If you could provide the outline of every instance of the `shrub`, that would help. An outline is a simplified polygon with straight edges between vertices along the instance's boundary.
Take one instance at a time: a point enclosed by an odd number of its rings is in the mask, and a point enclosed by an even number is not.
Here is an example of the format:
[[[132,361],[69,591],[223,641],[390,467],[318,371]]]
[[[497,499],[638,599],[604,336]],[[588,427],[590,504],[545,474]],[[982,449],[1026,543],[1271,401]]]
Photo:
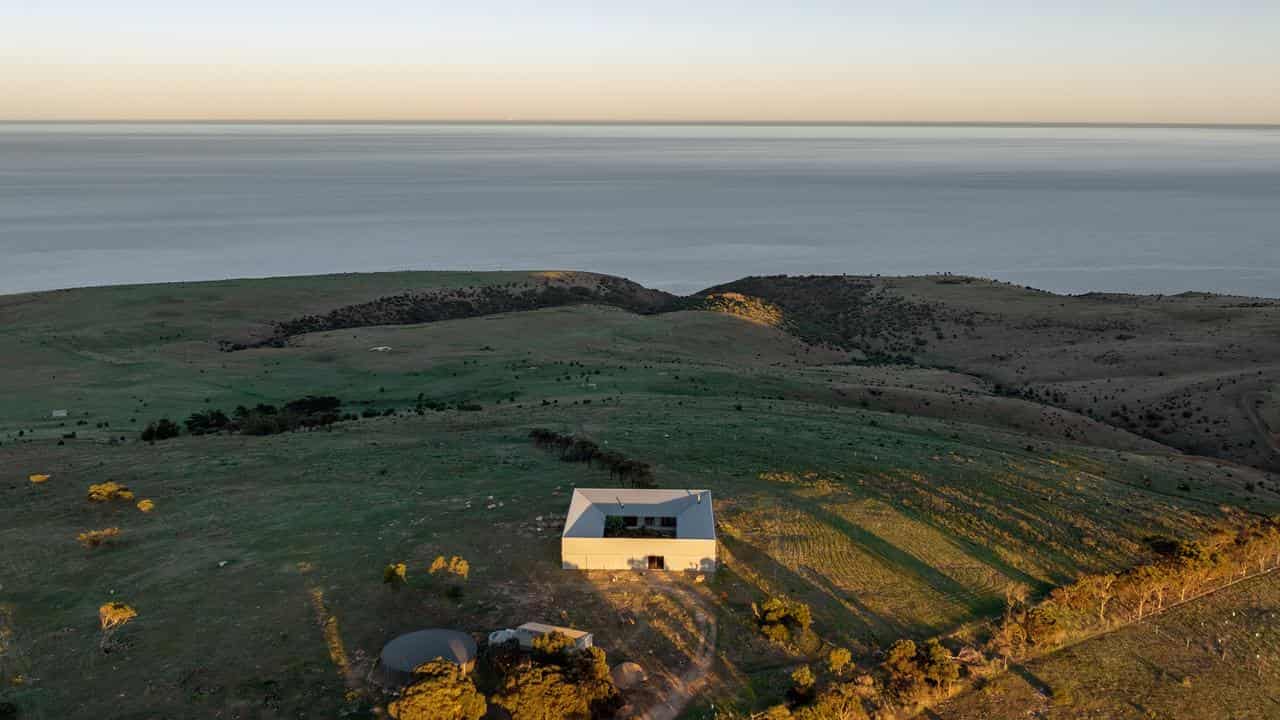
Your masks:
[[[792,716],[797,720],[866,720],[868,716],[863,705],[862,694],[856,686],[848,683],[836,683],[825,688],[819,692],[812,704],[797,709]]]
[[[143,499],[138,502],[136,506],[142,513],[149,513],[153,511],[155,507],[154,501],[147,499]]]
[[[816,678],[809,666],[805,665],[800,667],[791,673],[790,677],[792,684],[791,691],[795,697],[803,699],[811,696],[816,684]]]
[[[454,664],[443,660],[434,660],[415,668],[415,680],[403,690],[399,698],[388,705],[388,713],[397,720],[479,720],[487,713],[487,704],[483,695],[478,692],[473,682],[463,670]]]
[[[42,484],[46,482],[50,479],[50,475],[46,474],[33,474],[29,476],[29,481],[33,484]]]
[[[192,413],[185,421],[188,433],[192,435],[201,435],[220,431],[229,428],[231,424],[230,418],[221,410],[208,410],[210,411]]]
[[[434,575],[441,573],[446,573],[465,580],[469,578],[470,567],[469,562],[459,556],[453,556],[447,560],[442,556],[438,556],[433,562],[429,569],[429,574]]]
[[[583,695],[559,667],[532,664],[519,667],[505,678],[502,687],[491,697],[494,704],[506,709],[514,720],[547,720],[551,718],[562,718],[566,720],[585,720],[590,717],[590,707]]]
[[[769,639],[779,642],[786,642],[792,637],[793,631],[807,632],[812,624],[812,614],[808,605],[802,602],[783,598],[770,597],[757,606],[753,603],[753,610],[761,631]]]
[[[837,674],[841,673],[846,666],[852,661],[852,654],[848,649],[837,647],[829,651],[827,655],[827,665],[830,671]]]
[[[90,484],[88,492],[88,499],[92,502],[108,502],[114,500],[124,500],[128,501],[133,500],[134,494],[125,486],[113,481],[109,481],[101,484]]]
[[[99,607],[100,626],[103,631],[110,631],[122,626],[138,616],[136,610],[126,604],[118,602],[110,602]]]
[[[790,641],[791,637],[791,632],[784,624],[778,623],[766,624],[761,625],[761,631],[764,636],[770,640],[779,643],[785,643]]]
[[[392,588],[397,590],[402,586],[407,584],[407,567],[405,563],[388,564],[384,569],[383,580],[384,584],[390,584]]]
[[[573,640],[563,633],[557,632],[552,632],[535,637],[532,642],[532,646],[536,655],[545,660],[557,660],[567,655],[575,646]]]
[[[518,666],[506,675],[499,690],[492,698],[494,703],[506,709],[514,720],[548,720],[552,718],[570,720],[585,720],[592,717],[608,717],[616,708],[620,698],[610,676],[607,658],[603,650],[593,647],[571,656],[561,654],[558,658],[559,664],[526,663]]]
[[[907,639],[897,640],[890,649],[882,666],[889,678],[890,684],[899,695],[906,697],[912,695],[924,681],[924,672],[920,666],[917,656],[917,647],[913,641]]]
[[[340,407],[341,403],[339,398],[331,396],[307,396],[303,398],[286,403],[285,412],[307,415],[332,412]]]
[[[924,648],[921,663],[925,679],[938,688],[944,691],[948,690],[952,684],[959,679],[959,667],[949,651],[936,639],[930,639]]]
[[[148,424],[141,434],[141,440],[148,442],[155,442],[176,437],[180,434],[180,430],[177,424],[165,418],[159,420]]]
[[[116,527],[111,527],[98,530],[93,530],[82,532],[77,535],[77,539],[80,544],[87,549],[95,548],[112,541],[120,535],[120,530]]]

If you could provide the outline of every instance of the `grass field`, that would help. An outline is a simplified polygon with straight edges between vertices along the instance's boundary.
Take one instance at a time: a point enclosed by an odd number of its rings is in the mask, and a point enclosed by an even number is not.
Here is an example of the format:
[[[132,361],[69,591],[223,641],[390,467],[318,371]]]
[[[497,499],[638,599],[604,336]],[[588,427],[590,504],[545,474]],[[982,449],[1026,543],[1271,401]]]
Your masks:
[[[507,281],[512,275],[397,274],[87,290],[0,299],[3,405],[0,409],[0,621],[5,699],[33,718],[76,717],[90,703],[111,711],[95,717],[336,717],[384,642],[402,631],[439,625],[483,632],[533,619],[590,628],[610,655],[676,673],[689,660],[690,609],[638,577],[563,573],[553,517],[565,511],[572,486],[609,486],[607,471],[560,461],[527,441],[533,426],[580,434],[653,465],[662,486],[711,488],[715,496],[724,569],[708,582],[688,586],[714,608],[721,627],[714,695],[760,706],[777,699],[779,669],[797,658],[765,643],[750,628],[750,603],[777,592],[810,602],[823,640],[852,647],[865,658],[896,637],[947,633],[996,614],[1010,581],[1045,590],[1084,571],[1127,567],[1142,558],[1145,535],[1198,536],[1247,514],[1280,512],[1280,496],[1264,471],[1179,454],[1157,443],[1075,414],[996,394],[982,378],[940,369],[849,364],[847,352],[810,346],[778,329],[721,313],[683,312],[641,316],[608,307],[578,306],[419,325],[359,328],[309,334],[284,347],[218,353],[216,339],[249,326],[410,288]],[[348,409],[399,412],[276,437],[186,436],[151,445],[136,441],[141,426],[164,415],[178,421],[195,410],[288,400],[311,393],[337,395]],[[109,655],[98,650],[97,607],[109,600],[126,601],[140,612]],[[157,502],[154,513],[87,503],[87,486],[110,478]],[[458,600],[425,570],[439,554],[467,557],[473,572]],[[110,525],[124,531],[115,546],[84,550],[75,534]],[[407,412],[419,397],[479,403],[481,411]],[[395,593],[381,582],[385,564],[407,561],[411,586]],[[41,486],[26,481],[33,472],[53,475]]]

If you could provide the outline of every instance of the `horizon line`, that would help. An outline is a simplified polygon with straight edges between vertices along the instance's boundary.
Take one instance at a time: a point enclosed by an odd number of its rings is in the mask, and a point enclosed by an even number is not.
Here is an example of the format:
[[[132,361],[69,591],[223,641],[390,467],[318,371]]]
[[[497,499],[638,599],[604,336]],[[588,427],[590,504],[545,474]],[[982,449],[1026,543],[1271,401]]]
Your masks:
[[[813,127],[946,127],[1063,128],[1240,129],[1280,129],[1280,123],[1178,122],[1090,121],[994,121],[960,120],[923,121],[915,120],[717,120],[713,119],[667,120],[629,119],[622,120],[580,119],[517,120],[511,119],[319,119],[315,118],[225,119],[187,119],[173,118],[151,119],[0,119],[0,125],[239,125],[347,125],[384,126],[425,125],[464,126],[487,125],[520,126],[632,126]]]

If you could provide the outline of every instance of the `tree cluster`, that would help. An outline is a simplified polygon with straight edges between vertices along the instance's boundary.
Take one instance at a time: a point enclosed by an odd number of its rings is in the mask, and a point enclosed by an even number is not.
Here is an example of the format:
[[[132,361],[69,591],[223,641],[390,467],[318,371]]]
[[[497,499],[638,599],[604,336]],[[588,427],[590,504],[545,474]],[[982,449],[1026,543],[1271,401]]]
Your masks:
[[[960,678],[960,668],[950,652],[936,639],[931,639],[921,647],[907,638],[896,642],[890,649],[881,667],[887,676],[889,689],[899,700],[914,701],[924,696],[946,694]]]
[[[625,485],[638,488],[652,488],[657,487],[651,464],[630,459],[615,451],[601,449],[597,443],[585,438],[561,434],[545,428],[536,428],[530,431],[529,436],[537,447],[558,452],[561,460],[568,462],[584,462],[590,465],[599,464],[609,470],[611,479],[615,478]]]
[[[419,393],[416,398],[414,408],[415,414],[422,415],[428,410],[441,412],[452,409],[460,411],[476,412],[484,409],[480,404],[463,400],[457,400],[452,402],[435,400],[427,397],[424,393]]]
[[[189,435],[202,435],[223,432],[237,432],[248,435],[270,435],[302,429],[310,429],[330,425],[341,420],[356,419],[354,414],[342,415],[338,412],[342,402],[338,397],[310,395],[287,403],[282,407],[268,404],[259,404],[251,408],[240,405],[229,415],[218,408],[192,413],[184,422]],[[181,432],[180,426],[165,417],[147,425],[140,436],[143,441],[152,442],[178,437]]]
[[[402,691],[400,697],[388,705],[388,714],[396,720],[479,720],[486,714],[488,706],[484,696],[477,689],[468,674],[461,668],[453,663],[442,660],[434,660],[415,668],[414,681]]]
[[[993,634],[988,650],[1005,664],[1014,659],[1057,647],[1065,642],[1139,620],[1165,609],[1170,602],[1183,602],[1244,577],[1280,567],[1280,519],[1258,521],[1235,531],[1222,532],[1195,542],[1153,536],[1146,541],[1157,559],[1121,573],[1086,574],[1071,584],[1055,589],[1037,605],[1028,603],[1025,591],[1013,589],[1006,596],[1006,609]]]
[[[491,698],[492,702],[508,711],[513,720],[588,720],[592,718],[609,717],[618,706],[620,697],[610,675],[607,657],[603,650],[594,647],[578,652],[569,652],[572,642],[567,645],[561,640],[549,639],[534,657],[525,656],[506,669],[500,688]]]
[[[148,424],[141,433],[141,439],[146,442],[152,443],[159,441],[176,437],[180,434],[180,429],[177,424],[166,418],[161,419]]]
[[[800,601],[785,598],[771,597],[760,603],[752,603],[752,610],[761,633],[771,640],[783,643],[791,641],[795,635],[807,632],[812,624],[812,612],[808,605]]]
[[[955,655],[936,638],[921,644],[907,638],[891,645],[875,673],[860,675],[855,682],[843,682],[845,655],[834,650],[828,655],[826,678],[818,678],[808,666],[793,672],[789,703],[749,716],[754,720],[862,720],[868,711],[891,715],[902,707],[921,707],[949,696],[965,674],[961,670],[1005,665],[1143,618],[1245,578],[1280,568],[1280,521],[1279,517],[1255,522],[1196,541],[1156,537],[1146,538],[1154,560],[1123,572],[1088,574],[1049,593],[1041,602],[1031,602],[1027,587],[1015,584],[1006,589],[1005,611],[991,626],[991,634],[983,650],[968,646]],[[773,639],[786,640],[801,622],[791,617],[792,602],[772,597],[753,609],[761,631]]]
[[[623,278],[575,273],[559,278],[543,278],[536,282],[531,281],[458,288],[442,288],[381,297],[371,301],[339,307],[323,315],[308,315],[276,323],[271,337],[249,342],[219,341],[220,350],[227,352],[259,347],[285,347],[292,336],[313,332],[379,325],[414,324],[581,304],[604,304],[643,314],[649,314],[682,309],[689,304],[684,299],[661,291],[651,290]]]

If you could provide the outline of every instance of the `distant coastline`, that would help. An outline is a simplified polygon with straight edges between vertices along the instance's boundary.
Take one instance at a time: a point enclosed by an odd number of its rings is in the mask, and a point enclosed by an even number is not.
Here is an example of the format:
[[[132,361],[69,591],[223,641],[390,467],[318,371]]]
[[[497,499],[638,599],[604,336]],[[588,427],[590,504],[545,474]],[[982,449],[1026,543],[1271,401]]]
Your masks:
[[[679,295],[747,275],[831,273],[909,275],[939,272],[986,276],[1060,293],[1119,292],[1168,295],[1191,291],[1263,297],[1280,295],[1280,204],[1280,130],[1243,128],[1033,125],[495,124],[87,123],[0,125],[0,250],[0,293],[16,293],[64,287],[423,268],[573,267],[618,274]]]

